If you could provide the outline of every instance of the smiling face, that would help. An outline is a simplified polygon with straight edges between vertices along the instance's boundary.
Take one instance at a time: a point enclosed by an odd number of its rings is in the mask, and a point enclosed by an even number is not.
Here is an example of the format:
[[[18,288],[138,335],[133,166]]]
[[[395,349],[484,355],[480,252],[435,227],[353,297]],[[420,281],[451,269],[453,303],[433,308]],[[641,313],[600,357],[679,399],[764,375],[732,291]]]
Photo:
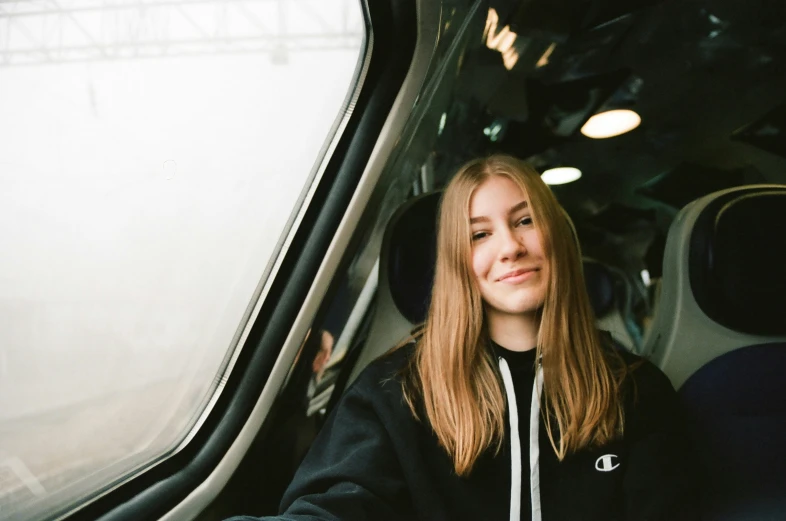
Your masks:
[[[471,268],[476,279],[485,307],[487,319],[492,323],[504,317],[522,316],[530,320],[543,304],[546,296],[549,278],[549,263],[544,252],[540,235],[533,220],[529,199],[519,186],[507,177],[495,175],[488,178],[477,187],[471,197],[469,211],[472,238],[471,253]]]

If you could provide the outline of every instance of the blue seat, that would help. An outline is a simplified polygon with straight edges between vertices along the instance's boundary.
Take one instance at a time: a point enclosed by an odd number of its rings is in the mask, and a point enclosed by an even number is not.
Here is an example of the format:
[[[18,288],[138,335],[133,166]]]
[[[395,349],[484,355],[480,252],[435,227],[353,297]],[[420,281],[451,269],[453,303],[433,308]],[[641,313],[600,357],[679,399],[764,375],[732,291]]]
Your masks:
[[[696,200],[681,211],[669,231],[664,258],[663,288],[644,348],[671,379],[684,406],[693,443],[702,465],[702,518],[712,520],[786,519],[786,234],[781,230],[786,221],[786,185],[759,185],[724,190]]]

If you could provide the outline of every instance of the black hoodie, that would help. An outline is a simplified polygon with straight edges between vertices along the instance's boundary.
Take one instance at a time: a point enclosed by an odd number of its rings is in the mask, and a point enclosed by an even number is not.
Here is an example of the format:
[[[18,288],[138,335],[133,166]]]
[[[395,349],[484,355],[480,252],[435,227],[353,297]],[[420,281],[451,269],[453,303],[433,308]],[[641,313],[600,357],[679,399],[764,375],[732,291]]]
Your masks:
[[[404,347],[372,363],[346,392],[318,436],[281,501],[281,516],[260,518],[264,520],[332,520],[353,521],[368,520],[473,521],[488,520],[599,521],[668,520],[692,518],[689,507],[693,470],[683,433],[675,392],[667,378],[651,363],[644,361],[631,372],[625,387],[625,436],[600,448],[579,451],[559,461],[551,445],[531,390],[541,374],[534,369],[534,352],[513,353],[496,346],[509,413],[503,449],[498,452],[491,449],[481,456],[468,477],[457,477],[451,459],[427,424],[416,420],[404,402],[399,374],[414,349]],[[639,359],[625,352],[624,358],[629,364]]]

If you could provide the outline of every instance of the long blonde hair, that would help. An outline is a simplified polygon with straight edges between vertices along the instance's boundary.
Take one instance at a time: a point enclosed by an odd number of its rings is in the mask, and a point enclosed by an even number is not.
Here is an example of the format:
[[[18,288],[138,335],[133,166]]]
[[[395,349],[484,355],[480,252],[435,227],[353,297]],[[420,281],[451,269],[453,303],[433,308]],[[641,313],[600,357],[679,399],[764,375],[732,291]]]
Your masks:
[[[418,335],[416,353],[404,371],[404,396],[412,412],[419,418],[424,415],[442,445],[452,458],[456,473],[461,476],[469,474],[480,455],[489,448],[500,449],[504,433],[506,403],[484,319],[483,302],[470,266],[471,247],[469,217],[470,200],[476,188],[491,176],[504,176],[516,183],[529,198],[533,218],[550,265],[550,280],[541,313],[536,356],[541,359],[544,378],[542,414],[551,444],[559,459],[582,448],[604,444],[621,434],[623,426],[622,406],[619,389],[626,370],[621,358],[603,348],[584,283],[578,242],[567,215],[536,171],[516,158],[504,155],[495,155],[464,164],[443,193],[439,216],[436,266],[430,306],[426,320]]]

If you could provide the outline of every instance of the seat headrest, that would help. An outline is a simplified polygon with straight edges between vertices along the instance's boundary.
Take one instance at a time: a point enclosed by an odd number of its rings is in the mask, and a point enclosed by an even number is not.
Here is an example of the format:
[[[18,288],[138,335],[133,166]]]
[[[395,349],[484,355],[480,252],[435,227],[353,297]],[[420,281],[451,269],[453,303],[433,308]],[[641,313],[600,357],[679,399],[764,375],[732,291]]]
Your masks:
[[[433,192],[415,199],[400,209],[397,215],[393,217],[389,231],[387,273],[390,293],[399,312],[411,323],[418,324],[425,320],[430,301],[436,257],[437,220],[441,192]]]
[[[584,278],[590,301],[596,317],[600,318],[611,312],[615,305],[615,288],[613,275],[609,269],[599,262],[588,259],[583,259],[583,266]]]
[[[786,335],[786,234],[782,231],[786,218],[786,188],[754,187],[726,193],[709,203],[698,216],[690,239],[689,260],[689,273],[691,289],[698,305],[707,316],[726,327],[744,333],[759,335]]]

